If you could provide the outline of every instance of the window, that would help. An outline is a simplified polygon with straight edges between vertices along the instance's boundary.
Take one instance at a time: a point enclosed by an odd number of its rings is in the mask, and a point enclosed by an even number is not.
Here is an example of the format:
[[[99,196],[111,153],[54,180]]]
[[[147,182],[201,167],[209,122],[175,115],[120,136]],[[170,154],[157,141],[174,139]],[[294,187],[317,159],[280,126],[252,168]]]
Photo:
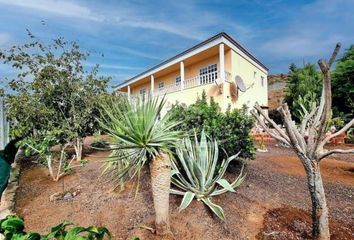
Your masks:
[[[139,92],[141,94],[139,95],[145,96],[146,92],[146,88],[141,88]]]
[[[255,70],[254,72],[254,80],[256,77],[257,72]]]
[[[214,82],[217,78],[218,77],[217,72],[217,64],[212,64],[200,69],[199,73],[200,79],[200,84],[208,84]]]
[[[181,84],[181,78],[179,75],[177,78],[176,76],[175,84],[176,82],[176,86],[180,86]]]
[[[261,76],[261,86],[264,87],[264,78],[265,77]]]
[[[164,82],[159,82],[158,87],[159,90],[162,90],[164,87]]]

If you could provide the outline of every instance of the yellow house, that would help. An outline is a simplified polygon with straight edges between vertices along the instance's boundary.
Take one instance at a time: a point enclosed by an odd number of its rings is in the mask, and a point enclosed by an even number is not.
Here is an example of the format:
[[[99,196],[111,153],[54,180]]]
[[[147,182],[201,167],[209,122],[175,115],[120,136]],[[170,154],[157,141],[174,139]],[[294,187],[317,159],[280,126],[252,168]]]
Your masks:
[[[167,103],[164,110],[165,113],[175,102],[184,103],[188,105],[194,103],[204,90],[208,97],[214,97],[215,101],[219,103],[220,107],[224,111],[230,106],[233,108],[241,108],[245,103],[250,109],[257,102],[266,109],[268,105],[267,77],[268,71],[267,67],[226,33],[220,33],[153,67],[127,80],[115,87],[116,93],[126,94],[128,98],[141,96],[149,94],[156,96],[160,96],[166,94]]]

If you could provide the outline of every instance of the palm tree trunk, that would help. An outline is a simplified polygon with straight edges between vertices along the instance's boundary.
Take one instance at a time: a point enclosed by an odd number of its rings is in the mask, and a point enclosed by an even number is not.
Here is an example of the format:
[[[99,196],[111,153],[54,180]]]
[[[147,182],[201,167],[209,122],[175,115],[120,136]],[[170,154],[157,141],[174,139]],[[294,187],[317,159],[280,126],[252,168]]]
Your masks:
[[[160,155],[153,158],[150,164],[151,183],[152,187],[153,199],[155,212],[156,216],[155,220],[156,234],[159,235],[167,235],[171,234],[169,222],[169,195],[171,179],[171,163],[170,159],[168,155],[164,153],[160,153]]]

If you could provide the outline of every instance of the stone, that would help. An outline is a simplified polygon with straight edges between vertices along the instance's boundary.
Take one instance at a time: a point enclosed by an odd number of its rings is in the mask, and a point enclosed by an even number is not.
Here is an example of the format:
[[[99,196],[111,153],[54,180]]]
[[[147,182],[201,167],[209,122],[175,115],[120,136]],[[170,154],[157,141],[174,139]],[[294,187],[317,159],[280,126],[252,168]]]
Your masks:
[[[66,192],[63,197],[63,200],[68,201],[72,200],[74,196],[73,195],[71,192]]]

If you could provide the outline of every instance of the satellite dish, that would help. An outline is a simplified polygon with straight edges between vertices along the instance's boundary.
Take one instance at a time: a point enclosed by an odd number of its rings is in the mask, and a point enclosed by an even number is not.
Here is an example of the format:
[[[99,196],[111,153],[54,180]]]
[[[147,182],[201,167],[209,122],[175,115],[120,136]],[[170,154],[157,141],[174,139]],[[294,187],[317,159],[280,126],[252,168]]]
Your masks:
[[[238,74],[235,78],[235,82],[238,89],[242,92],[246,92],[247,89],[243,80]]]

